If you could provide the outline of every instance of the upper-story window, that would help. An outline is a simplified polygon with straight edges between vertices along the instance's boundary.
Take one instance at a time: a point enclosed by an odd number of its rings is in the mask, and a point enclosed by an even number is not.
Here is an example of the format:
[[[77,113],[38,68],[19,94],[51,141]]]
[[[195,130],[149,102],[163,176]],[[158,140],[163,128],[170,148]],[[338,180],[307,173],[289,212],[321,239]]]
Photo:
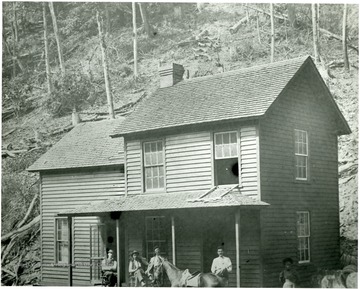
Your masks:
[[[300,263],[309,262],[310,260],[310,215],[308,211],[300,211],[298,212],[297,213],[297,226],[298,248],[298,255],[299,261]]]
[[[238,139],[236,130],[229,132],[214,133],[215,165],[215,177],[216,185],[233,184],[239,184],[238,151]]]
[[[67,218],[56,218],[55,221],[56,232],[55,233],[55,244],[56,250],[55,255],[56,263],[63,263],[68,262],[69,247],[68,236],[68,222]]]
[[[143,144],[144,156],[144,173],[145,191],[155,190],[164,188],[164,168],[163,145],[163,141],[154,141],[152,142],[146,142]]]
[[[308,135],[306,131],[300,130],[295,130],[295,169],[296,179],[299,180],[307,180],[308,178]]]

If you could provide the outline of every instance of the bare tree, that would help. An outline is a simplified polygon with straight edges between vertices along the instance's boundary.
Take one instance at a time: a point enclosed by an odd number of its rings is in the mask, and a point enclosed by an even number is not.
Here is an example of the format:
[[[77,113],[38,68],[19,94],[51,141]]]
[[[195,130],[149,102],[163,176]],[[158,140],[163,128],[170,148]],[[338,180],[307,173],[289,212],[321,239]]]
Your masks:
[[[138,74],[138,70],[137,47],[137,37],[136,18],[136,6],[135,2],[132,2],[132,12],[133,30],[133,44],[134,62],[134,75],[135,79],[137,78]]]
[[[153,29],[149,22],[148,16],[147,13],[147,7],[146,3],[138,3],[140,12],[141,15],[144,28],[144,29],[146,33],[149,38],[154,36],[153,31]]]
[[[319,39],[319,31],[318,26],[319,28],[318,17],[318,8],[317,4],[312,3],[312,19],[313,37],[314,53],[315,61],[316,63],[320,63],[320,58]]]
[[[291,27],[295,28],[297,23],[296,22],[296,8],[295,4],[291,3],[290,3],[286,4],[286,5],[288,13],[288,17],[289,21]]]
[[[349,63],[347,47],[347,4],[344,4],[343,21],[342,41],[343,45],[343,49],[344,65],[346,70],[349,70]]]
[[[271,56],[270,61],[273,62],[274,62],[274,57],[275,41],[275,37],[274,20],[273,3],[270,3],[270,11],[271,29]]]
[[[104,37],[103,33],[102,22],[102,18],[100,21],[99,13],[97,10],[97,21],[99,34],[101,51],[102,55],[102,60],[104,73],[105,85],[106,92],[109,109],[109,115],[111,119],[114,119],[115,117],[113,103],[111,88],[111,84],[109,75],[108,70],[108,64],[106,52],[106,46]]]
[[[48,32],[47,28],[46,9],[46,3],[44,2],[42,3],[43,7],[43,17],[44,37],[44,42],[45,60],[46,74],[47,82],[48,94],[51,95],[52,91],[52,86],[50,68],[49,54],[48,41]]]
[[[59,60],[59,64],[62,76],[64,77],[65,75],[65,68],[64,64],[62,51],[61,47],[60,38],[58,30],[57,21],[54,9],[53,2],[49,2],[49,7],[52,18],[54,32],[57,44]]]

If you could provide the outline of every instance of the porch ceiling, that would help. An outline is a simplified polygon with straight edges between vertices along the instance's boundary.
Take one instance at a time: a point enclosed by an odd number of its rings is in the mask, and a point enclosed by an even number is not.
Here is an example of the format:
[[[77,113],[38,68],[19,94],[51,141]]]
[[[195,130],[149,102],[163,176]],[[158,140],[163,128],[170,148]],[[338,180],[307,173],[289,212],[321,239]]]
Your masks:
[[[174,193],[148,194],[137,194],[125,196],[114,197],[104,201],[95,201],[79,207],[75,209],[63,211],[57,214],[60,216],[94,215],[103,213],[133,211],[160,210],[173,209],[198,208],[233,207],[236,206],[266,206],[270,204],[261,201],[256,197],[246,196],[242,194],[237,186],[217,186],[207,192],[203,193],[190,192]]]

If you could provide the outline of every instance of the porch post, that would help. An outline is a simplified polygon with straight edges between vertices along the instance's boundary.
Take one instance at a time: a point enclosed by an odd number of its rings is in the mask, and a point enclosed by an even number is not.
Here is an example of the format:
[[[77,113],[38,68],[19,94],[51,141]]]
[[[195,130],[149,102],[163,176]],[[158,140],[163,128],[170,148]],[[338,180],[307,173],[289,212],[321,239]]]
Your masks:
[[[116,218],[116,242],[117,260],[117,287],[120,287],[121,283],[120,278],[121,280],[120,271],[121,273],[120,267],[121,262],[120,245],[120,216],[117,220]]]
[[[240,288],[240,242],[239,244],[240,238],[240,209],[238,209],[235,214],[235,224],[236,250],[236,277],[237,287]]]
[[[68,224],[68,249],[69,247],[68,254],[68,278],[70,288],[72,285],[73,287],[73,269],[72,262],[73,264],[72,256],[73,258],[72,237],[72,217],[68,216],[67,218]]]
[[[173,264],[176,265],[176,258],[175,243],[176,245],[175,238],[175,223],[173,215],[171,218],[171,224],[172,240],[172,256]]]

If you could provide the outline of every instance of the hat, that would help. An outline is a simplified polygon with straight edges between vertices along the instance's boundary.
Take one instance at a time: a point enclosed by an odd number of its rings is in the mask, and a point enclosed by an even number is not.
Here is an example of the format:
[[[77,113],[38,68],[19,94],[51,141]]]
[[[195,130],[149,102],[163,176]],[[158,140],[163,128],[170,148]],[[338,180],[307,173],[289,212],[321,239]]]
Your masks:
[[[113,251],[114,250],[110,249],[109,248],[108,253],[113,253]]]
[[[138,254],[139,256],[139,252],[135,250],[133,250],[131,254],[132,257],[134,254]]]
[[[153,250],[156,251],[154,250],[159,249],[161,248],[157,245],[156,245]]]

